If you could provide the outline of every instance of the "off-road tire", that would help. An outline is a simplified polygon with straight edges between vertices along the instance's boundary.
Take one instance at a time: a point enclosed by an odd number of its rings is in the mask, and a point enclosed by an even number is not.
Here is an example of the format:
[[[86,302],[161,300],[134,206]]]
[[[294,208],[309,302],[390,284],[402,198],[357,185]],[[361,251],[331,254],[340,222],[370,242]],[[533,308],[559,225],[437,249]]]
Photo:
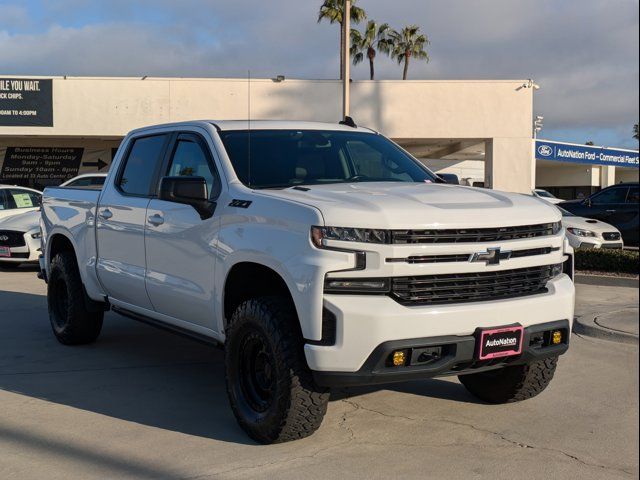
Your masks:
[[[101,331],[103,321],[104,311],[91,311],[87,308],[88,304],[75,257],[72,252],[60,252],[51,260],[47,295],[49,316],[53,332],[59,342],[66,345],[76,345],[92,343],[96,340]]]
[[[239,424],[252,439],[264,444],[279,443],[304,438],[314,433],[320,426],[326,411],[329,398],[329,391],[316,385],[306,362],[303,349],[303,341],[295,311],[289,300],[277,297],[261,297],[246,301],[237,308],[226,331],[225,362],[227,390],[231,407]],[[260,353],[255,355],[256,348],[260,348]],[[260,396],[256,391],[265,394]]]
[[[521,365],[511,366],[496,370],[458,376],[460,381],[473,395],[486,402],[496,404],[519,402],[537,396],[548,386],[554,375],[557,366],[558,356]]]

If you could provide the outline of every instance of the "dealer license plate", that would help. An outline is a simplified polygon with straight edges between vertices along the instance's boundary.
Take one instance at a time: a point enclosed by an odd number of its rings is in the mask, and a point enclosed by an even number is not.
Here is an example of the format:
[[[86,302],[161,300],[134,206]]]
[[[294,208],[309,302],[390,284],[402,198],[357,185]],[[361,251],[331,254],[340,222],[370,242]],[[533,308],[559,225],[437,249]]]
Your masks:
[[[11,253],[9,247],[6,247],[0,246],[0,257],[11,257]]]
[[[523,326],[511,326],[491,329],[478,329],[478,341],[477,356],[479,360],[485,360],[518,355],[522,352],[523,330]]]

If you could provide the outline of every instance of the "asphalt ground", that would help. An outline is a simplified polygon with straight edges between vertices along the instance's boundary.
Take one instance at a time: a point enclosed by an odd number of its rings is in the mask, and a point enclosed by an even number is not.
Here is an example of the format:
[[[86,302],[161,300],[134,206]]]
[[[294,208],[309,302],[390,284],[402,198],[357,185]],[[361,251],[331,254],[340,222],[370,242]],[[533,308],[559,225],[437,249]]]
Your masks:
[[[227,402],[221,351],[109,313],[97,344],[68,348],[55,341],[48,322],[44,283],[35,278],[35,271],[0,271],[0,479],[95,479],[134,478],[209,479],[262,478],[295,479],[359,478],[374,479],[417,478],[579,479],[638,478],[638,346],[573,334],[569,352],[561,358],[554,382],[539,397],[517,404],[494,406],[477,401],[453,378],[427,380],[384,387],[335,391],[322,427],[314,436],[294,443],[264,446],[252,442],[237,425]],[[614,312],[620,307],[619,294],[606,287],[587,289],[578,286],[578,311]]]

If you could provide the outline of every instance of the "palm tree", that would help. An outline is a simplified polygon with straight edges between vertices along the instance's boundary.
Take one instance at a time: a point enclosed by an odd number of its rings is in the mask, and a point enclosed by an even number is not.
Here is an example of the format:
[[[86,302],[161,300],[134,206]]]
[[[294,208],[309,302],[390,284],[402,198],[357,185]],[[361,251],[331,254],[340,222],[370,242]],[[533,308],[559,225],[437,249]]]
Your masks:
[[[374,61],[378,50],[386,53],[390,51],[391,43],[388,34],[390,30],[390,26],[386,23],[379,25],[374,21],[370,19],[363,33],[355,29],[351,31],[351,53],[354,65],[361,63],[366,55],[369,61],[370,67],[370,79],[374,81],[375,75]]]
[[[328,20],[331,24],[338,23],[340,27],[340,79],[343,79],[344,63],[345,59],[344,48],[346,40],[343,29],[344,0],[325,0],[320,8],[318,16],[318,23],[324,20]],[[367,15],[364,9],[363,9],[354,5],[358,0],[351,0],[352,5],[350,18],[353,23],[357,24],[366,19]]]
[[[398,61],[398,65],[404,63],[404,67],[403,80],[407,80],[408,74],[408,70],[411,58],[414,58],[429,61],[428,53],[424,50],[425,46],[430,44],[428,37],[420,32],[420,27],[413,25],[403,28],[400,32],[393,30],[390,34],[392,45],[390,52],[392,57]]]

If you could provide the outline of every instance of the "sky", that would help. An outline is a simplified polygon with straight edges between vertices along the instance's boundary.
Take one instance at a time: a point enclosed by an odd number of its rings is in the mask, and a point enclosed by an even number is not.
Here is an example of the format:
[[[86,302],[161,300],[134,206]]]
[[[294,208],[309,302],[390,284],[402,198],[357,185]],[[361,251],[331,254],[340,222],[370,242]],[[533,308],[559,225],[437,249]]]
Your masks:
[[[116,0],[104,1],[70,0],[45,1],[27,0],[0,0],[0,75],[172,76],[177,77],[244,77],[250,69],[253,77],[336,78],[339,72],[338,57],[339,28],[335,25],[317,23],[317,13],[322,0]],[[543,138],[581,143],[591,140],[598,145],[638,148],[638,142],[632,138],[632,128],[639,116],[639,0],[358,0],[370,18],[398,29],[416,23],[429,38],[429,62],[415,62],[410,66],[409,79],[534,79],[542,88],[535,92],[534,114],[544,116]],[[379,55],[376,65],[378,79],[400,79],[403,69],[390,59]],[[353,69],[353,79],[368,79],[368,65],[362,64]]]

